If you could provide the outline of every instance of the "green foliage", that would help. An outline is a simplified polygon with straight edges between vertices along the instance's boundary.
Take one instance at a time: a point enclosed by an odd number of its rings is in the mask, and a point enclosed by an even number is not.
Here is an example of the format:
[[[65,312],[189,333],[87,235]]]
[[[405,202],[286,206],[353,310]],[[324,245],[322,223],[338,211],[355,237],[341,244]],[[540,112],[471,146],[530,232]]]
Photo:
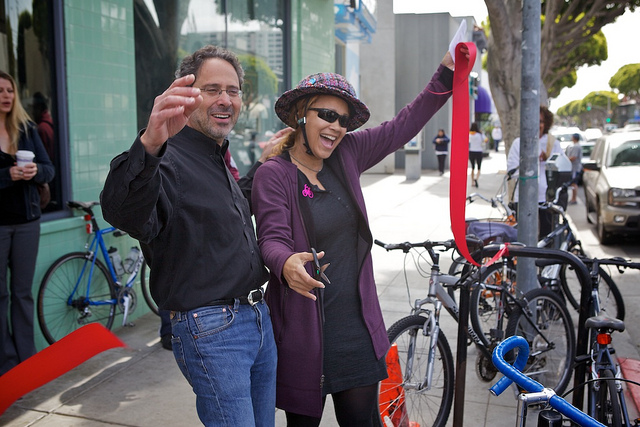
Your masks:
[[[609,123],[610,119],[609,110],[615,111],[619,101],[616,93],[608,91],[599,91],[589,93],[586,97],[581,100],[575,100],[557,109],[556,115],[563,119],[568,119],[567,122],[576,123],[585,126],[591,123]]]
[[[546,77],[545,83],[549,84],[548,91],[548,97],[557,97],[562,89],[566,87],[573,87],[577,81],[577,69],[584,65],[590,66],[599,65],[608,58],[608,50],[606,38],[602,31],[598,31],[581,42],[577,42],[576,39],[569,39],[556,44],[553,49],[557,52],[564,52],[564,54],[556,56],[557,61],[552,70],[552,74]],[[584,32],[590,35],[590,31],[586,25]]]
[[[574,100],[565,105],[561,107],[557,110],[557,115],[564,117],[570,117],[578,115],[580,112],[581,104],[581,100]]]
[[[628,96],[638,96],[640,93],[640,63],[638,64],[629,64],[622,67],[616,73],[609,81],[610,86],[617,89],[622,93]]]
[[[590,104],[592,109],[595,109],[607,112],[608,108],[615,109],[619,102],[618,98],[616,93],[608,91],[596,91],[590,93],[581,101],[580,101],[585,110],[582,111],[587,111],[587,105]]]
[[[258,93],[262,95],[275,95],[278,89],[278,83],[277,76],[262,58],[249,54],[237,55],[245,72],[245,80],[242,88],[244,93],[243,98],[243,102],[247,103],[255,101]]]
[[[576,84],[577,80],[577,72],[574,68],[568,72],[563,73],[560,77],[553,82],[551,87],[548,88],[548,97],[554,98],[558,96],[563,88],[571,88]]]

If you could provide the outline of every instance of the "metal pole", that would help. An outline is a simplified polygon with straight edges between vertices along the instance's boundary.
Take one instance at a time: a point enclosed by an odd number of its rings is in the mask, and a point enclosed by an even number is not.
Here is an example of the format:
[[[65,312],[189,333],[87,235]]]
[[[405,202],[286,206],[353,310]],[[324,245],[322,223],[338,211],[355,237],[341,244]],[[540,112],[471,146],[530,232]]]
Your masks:
[[[518,218],[518,240],[528,246],[536,246],[538,233],[538,180],[547,178],[539,175],[539,150],[540,64],[540,35],[541,3],[537,0],[523,0],[522,29],[521,104],[520,133],[520,158]],[[517,264],[518,286],[524,293],[537,287],[537,275],[533,258],[526,258]]]

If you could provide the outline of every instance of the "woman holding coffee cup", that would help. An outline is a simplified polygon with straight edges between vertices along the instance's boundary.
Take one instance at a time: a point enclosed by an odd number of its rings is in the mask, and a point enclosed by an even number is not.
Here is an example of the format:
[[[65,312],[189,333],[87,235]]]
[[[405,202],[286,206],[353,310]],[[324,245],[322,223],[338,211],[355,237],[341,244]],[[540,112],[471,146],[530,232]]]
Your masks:
[[[49,182],[53,179],[55,171],[38,134],[36,126],[22,106],[14,79],[7,73],[0,71],[0,272],[0,376],[35,353],[34,334],[34,303],[32,293],[32,286],[40,235],[40,198],[37,185]],[[11,282],[7,284],[8,270],[11,270]]]

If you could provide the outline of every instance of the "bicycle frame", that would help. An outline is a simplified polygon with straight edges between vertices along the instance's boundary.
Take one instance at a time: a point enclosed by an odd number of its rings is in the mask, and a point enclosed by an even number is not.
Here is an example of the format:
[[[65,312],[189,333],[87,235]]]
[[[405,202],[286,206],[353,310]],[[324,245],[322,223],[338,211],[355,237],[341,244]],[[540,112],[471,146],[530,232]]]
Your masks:
[[[84,245],[87,252],[88,258],[91,262],[91,266],[88,273],[87,290],[86,295],[90,295],[90,291],[98,250],[102,255],[112,280],[117,290],[121,289],[123,285],[119,279],[109,256],[108,250],[104,239],[104,235],[118,232],[118,229],[112,226],[101,229],[98,225],[94,215],[90,208],[84,211],[90,216],[91,226],[87,225],[87,233],[93,234],[93,238]],[[144,261],[143,255],[140,251],[140,255],[137,260],[124,285],[125,288],[131,288]],[[130,296],[126,293],[122,296],[123,302],[123,326],[126,326],[130,305]],[[102,305],[117,305],[117,299],[112,299],[96,301],[90,300],[86,296],[84,302],[89,306],[93,305],[97,306]],[[68,304],[72,305],[73,301],[72,296],[78,292],[78,288],[83,276],[86,273],[87,263],[84,264],[73,291],[68,300]]]
[[[103,237],[104,234],[110,233],[116,231],[115,227],[109,227],[104,229],[96,229],[93,233],[93,237],[90,242],[85,245],[87,252],[87,259],[91,261],[91,265],[88,273],[89,275],[87,283],[87,296],[89,293],[97,258],[98,248],[102,254],[113,281],[118,285],[120,285],[113,266],[109,258],[107,249]],[[88,263],[85,263],[75,285],[73,293],[69,296],[68,303],[70,306],[72,302],[72,296],[78,292],[78,288],[83,276],[85,275]],[[93,301],[85,297],[85,302],[89,305],[99,305],[116,304],[116,300],[112,299],[99,301]]]
[[[548,402],[550,406],[580,425],[588,427],[605,427],[601,423],[574,407],[561,397],[557,396],[553,390],[544,387],[521,372],[526,363],[529,356],[529,346],[525,338],[513,336],[500,343],[494,351],[492,359],[495,366],[505,376],[489,389],[496,397],[503,392],[514,382],[529,392],[524,394],[519,400],[517,420],[515,424],[524,427],[526,422],[526,408],[528,404],[533,403]],[[517,348],[519,349],[514,366],[509,365],[505,359],[505,354]]]

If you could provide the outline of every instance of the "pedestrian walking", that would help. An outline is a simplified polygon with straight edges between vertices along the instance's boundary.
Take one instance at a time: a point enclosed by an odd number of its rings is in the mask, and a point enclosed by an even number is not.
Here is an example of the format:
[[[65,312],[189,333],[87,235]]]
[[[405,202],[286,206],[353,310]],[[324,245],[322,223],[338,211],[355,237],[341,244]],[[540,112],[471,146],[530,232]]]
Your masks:
[[[439,173],[441,176],[444,174],[446,158],[448,153],[448,148],[450,140],[448,136],[446,136],[444,129],[439,129],[435,138],[434,136],[433,142],[438,162]]]

